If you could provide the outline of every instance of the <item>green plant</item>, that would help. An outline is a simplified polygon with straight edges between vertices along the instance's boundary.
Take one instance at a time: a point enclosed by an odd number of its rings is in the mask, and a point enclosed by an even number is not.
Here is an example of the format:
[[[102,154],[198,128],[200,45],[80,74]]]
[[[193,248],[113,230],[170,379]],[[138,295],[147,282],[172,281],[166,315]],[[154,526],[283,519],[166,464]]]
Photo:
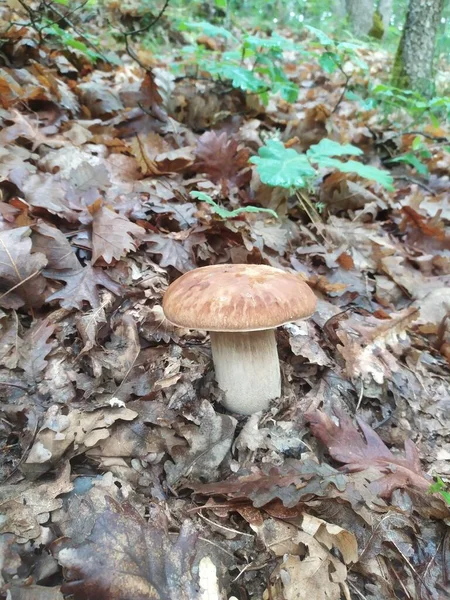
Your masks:
[[[89,61],[94,62],[100,58],[104,57],[98,52],[87,45],[86,43],[75,37],[68,31],[60,27],[57,23],[49,21],[48,19],[42,19],[42,26],[41,33],[52,37],[58,46],[62,46],[63,48],[75,50],[82,53]]]
[[[281,97],[289,102],[294,102],[298,95],[298,86],[290,80],[283,70],[283,51],[288,50],[294,50],[299,53],[305,54],[304,50],[286,38],[273,33],[269,39],[253,35],[246,35],[240,42],[225,28],[217,26],[205,21],[199,22],[183,22],[179,25],[179,29],[192,31],[212,37],[221,37],[235,47],[223,52],[208,50],[202,47],[188,46],[184,48],[185,61],[184,67],[194,64],[199,71],[207,72],[215,80],[228,83],[231,87],[236,88],[248,93],[258,94],[264,104],[268,103],[268,93],[280,93]]]
[[[450,115],[450,97],[446,96],[436,96],[432,98],[427,98],[417,92],[410,90],[403,90],[384,84],[379,84],[368,91],[373,100],[373,107],[380,107],[385,114],[387,118],[391,119],[393,109],[406,112],[413,120],[413,124],[422,122],[429,118],[435,127],[440,125],[441,120],[447,120]]]
[[[206,193],[197,191],[190,192],[190,196],[196,199],[206,203],[211,206],[212,212],[222,219],[226,220],[235,218],[244,213],[266,213],[278,219],[277,213],[271,209],[269,209],[252,206],[241,207],[232,211],[223,208],[218,204]]]
[[[410,151],[390,159],[386,163],[400,163],[407,164],[415,169],[419,175],[426,177],[430,174],[427,165],[421,159],[430,159],[432,155],[420,136],[417,136],[413,142]]]
[[[332,168],[344,172],[350,172],[355,173],[364,178],[376,181],[388,190],[393,190],[392,178],[388,173],[375,167],[352,160],[342,161],[336,158],[350,155],[357,156],[364,153],[358,148],[349,144],[342,145],[329,139],[322,139],[318,144],[314,145],[305,153],[301,154],[294,150],[284,146],[282,142],[272,139],[267,141],[265,145],[259,149],[258,156],[253,157],[249,160],[256,165],[262,182],[268,185],[296,189],[309,187],[312,181],[318,174],[318,168]]]
[[[368,70],[368,65],[360,57],[357,51],[364,47],[363,43],[347,42],[340,42],[331,38],[321,30],[306,24],[305,28],[318,40],[318,47],[324,50],[319,58],[319,63],[324,71],[331,74],[337,70],[341,71],[347,78],[348,76],[343,69],[343,65],[349,60],[365,72]]]
[[[438,475],[435,482],[431,485],[429,489],[429,493],[436,493],[440,494],[447,504],[450,506],[450,492],[448,487]]]

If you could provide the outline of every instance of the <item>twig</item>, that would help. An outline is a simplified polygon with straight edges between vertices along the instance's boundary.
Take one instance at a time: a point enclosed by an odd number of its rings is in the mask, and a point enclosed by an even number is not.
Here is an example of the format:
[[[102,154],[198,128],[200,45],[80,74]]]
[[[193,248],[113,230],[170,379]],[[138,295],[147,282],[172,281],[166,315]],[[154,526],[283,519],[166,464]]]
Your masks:
[[[406,131],[402,132],[399,132],[393,135],[392,135],[390,139],[397,137],[401,137],[404,135],[419,135],[427,139],[429,139],[433,141],[440,142],[449,143],[450,139],[444,136],[440,136],[429,134],[425,132],[419,131]]]
[[[171,0],[165,0],[165,2],[162,8],[156,17],[150,23],[143,27],[139,29],[128,31],[123,34],[129,36],[147,32],[151,27],[152,27],[160,20],[164,13],[170,1]]]
[[[66,21],[73,31],[83,40],[85,44],[93,50],[104,62],[108,62],[108,59],[99,51],[98,47],[94,44],[80,31],[77,28],[71,21],[54,6],[52,2],[48,3],[44,0],[42,4],[55,13],[60,19],[58,22],[61,22],[62,20]],[[53,22],[51,24],[57,24],[57,22]],[[80,7],[84,6],[83,3]],[[74,10],[72,10],[73,15]]]
[[[29,17],[31,26],[34,28],[38,35],[40,43],[44,43],[44,38],[42,34],[42,28],[38,28],[38,19],[35,12],[32,8],[28,6],[24,0],[17,0],[22,7],[27,13]]]
[[[408,181],[421,187],[427,191],[433,196],[437,196],[436,192],[424,183],[419,180],[418,180],[406,175],[397,175],[393,176],[394,181],[395,180],[399,180],[399,179]],[[390,161],[385,161],[388,162]]]
[[[249,537],[253,539],[255,537],[251,534],[227,527],[213,521],[206,517],[200,512],[199,511],[198,516],[201,518],[206,522],[214,526],[229,532]]]
[[[342,101],[348,88],[348,86],[352,76],[351,74],[349,75],[345,72],[341,65],[337,63],[335,63],[337,66],[340,72],[344,75],[345,79],[344,87],[343,88],[340,96],[337,102],[331,112],[331,114],[335,113],[337,109]]]

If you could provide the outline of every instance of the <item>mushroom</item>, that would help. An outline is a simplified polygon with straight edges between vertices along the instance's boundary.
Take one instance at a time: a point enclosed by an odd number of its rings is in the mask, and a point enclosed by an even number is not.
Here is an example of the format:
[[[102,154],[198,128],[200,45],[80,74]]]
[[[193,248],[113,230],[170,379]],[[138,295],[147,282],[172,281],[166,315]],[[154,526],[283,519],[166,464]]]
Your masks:
[[[298,275],[265,265],[223,264],[198,268],[186,273],[171,284],[164,295],[163,310],[168,321],[177,326],[192,329],[209,330],[216,381],[225,394],[224,405],[230,411],[248,415],[268,408],[269,402],[281,395],[281,380],[275,333],[277,327],[289,322],[308,317],[316,310],[316,297],[310,288]]]

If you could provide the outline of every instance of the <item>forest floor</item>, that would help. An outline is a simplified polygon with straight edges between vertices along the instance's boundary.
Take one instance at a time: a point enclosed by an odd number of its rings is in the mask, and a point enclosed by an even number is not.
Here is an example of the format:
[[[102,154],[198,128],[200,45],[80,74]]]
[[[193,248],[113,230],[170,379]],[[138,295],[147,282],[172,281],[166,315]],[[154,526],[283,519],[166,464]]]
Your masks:
[[[447,124],[416,124],[398,107],[367,107],[343,94],[345,79],[339,70],[331,75],[319,68],[312,36],[302,40],[312,51],[308,61],[287,51],[283,67],[300,89],[298,100],[290,104],[273,94],[265,107],[257,97],[203,77],[176,77],[169,71],[181,41],[172,40],[163,59],[133,45],[139,61],[153,70],[145,72],[122,48],[120,65],[94,64],[74,48],[54,49],[31,26],[5,26],[25,19],[3,5],[0,14],[0,176],[0,320],[1,476],[0,597],[15,600],[57,600],[72,594],[78,599],[138,600],[145,599],[384,600],[393,598],[442,600],[450,596],[450,512],[444,489],[430,493],[433,477],[450,478],[450,234],[450,132]],[[319,307],[310,320],[283,326],[277,332],[284,391],[267,412],[249,417],[227,414],[220,403],[221,393],[214,380],[208,333],[170,327],[161,310],[162,295],[173,280],[195,267],[221,263],[262,263],[300,274],[316,293]],[[352,174],[322,168],[309,195],[263,184],[249,160],[270,136],[301,152],[325,138],[358,146],[364,153],[360,160],[394,175],[393,191]],[[381,49],[358,49],[369,70],[352,74],[352,90],[387,77],[391,57]],[[192,200],[191,190],[206,192],[225,210],[251,205],[275,210],[277,216],[251,211],[227,219],[210,204]],[[413,152],[420,143],[422,173],[393,158]],[[217,48],[217,38],[203,37],[202,43]]]

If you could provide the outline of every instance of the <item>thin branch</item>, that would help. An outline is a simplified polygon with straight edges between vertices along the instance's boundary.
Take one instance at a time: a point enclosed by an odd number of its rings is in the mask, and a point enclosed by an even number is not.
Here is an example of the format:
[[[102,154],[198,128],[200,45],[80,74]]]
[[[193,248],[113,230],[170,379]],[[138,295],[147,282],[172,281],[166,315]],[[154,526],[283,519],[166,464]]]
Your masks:
[[[39,38],[40,43],[44,43],[44,38],[42,34],[42,28],[39,28],[38,25],[39,20],[38,13],[34,11],[31,7],[27,6],[26,2],[23,0],[18,0],[19,3],[28,15],[30,20],[30,24],[37,33]]]
[[[393,178],[395,180],[405,180],[411,183],[415,184],[429,192],[432,196],[437,196],[436,192],[424,183],[417,179],[415,179],[406,175],[394,175]],[[384,161],[387,162],[391,162],[389,161]]]
[[[341,66],[341,65],[337,64],[338,68],[340,71],[344,76],[346,80],[343,88],[339,98],[337,102],[331,112],[331,114],[336,113],[337,109],[342,101],[348,88],[349,83],[351,79],[352,75],[348,75]]]
[[[130,36],[146,32],[156,24],[162,17],[169,4],[170,0],[165,0],[165,2],[162,8],[158,14],[150,23],[143,27],[139,29],[123,32],[122,31],[123,35]]]
[[[43,4],[49,9],[53,11],[60,19],[58,22],[66,21],[73,31],[83,40],[85,44],[93,50],[104,62],[108,62],[108,59],[99,51],[98,47],[94,44],[80,31],[77,28],[71,21],[54,6],[52,2],[48,3],[44,0]],[[57,22],[53,22],[51,24],[57,24]],[[82,3],[81,7],[84,5]]]

